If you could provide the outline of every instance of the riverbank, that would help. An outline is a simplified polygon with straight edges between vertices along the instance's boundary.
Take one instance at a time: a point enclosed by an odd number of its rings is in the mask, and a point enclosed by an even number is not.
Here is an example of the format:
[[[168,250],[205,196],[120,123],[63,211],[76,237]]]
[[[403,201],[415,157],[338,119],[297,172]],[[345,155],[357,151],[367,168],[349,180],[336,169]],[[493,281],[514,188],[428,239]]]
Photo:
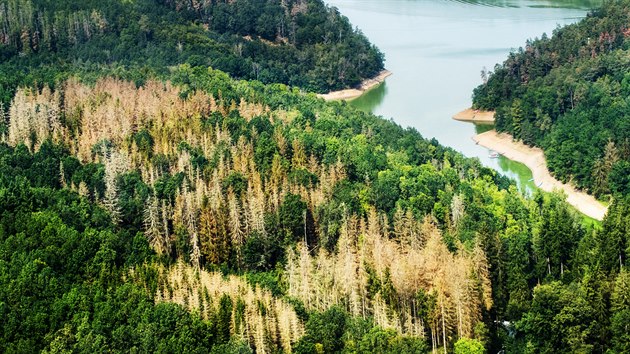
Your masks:
[[[530,147],[520,142],[513,141],[512,136],[502,133],[497,133],[494,129],[476,136],[472,139],[480,145],[495,151],[509,159],[525,164],[532,172],[535,184],[544,191],[552,191],[558,189],[562,190],[567,196],[567,202],[584,214],[590,217],[598,220],[602,220],[608,208],[603,205],[592,196],[577,190],[573,186],[561,182],[557,180],[549,173],[543,151],[539,148],[534,147]]]
[[[474,123],[487,124],[494,124],[495,120],[494,116],[496,112],[492,111],[485,111],[475,110],[471,108],[462,111],[454,115],[452,118],[459,121],[470,122]]]
[[[360,96],[367,91],[375,87],[385,81],[386,78],[392,75],[392,72],[386,70],[382,70],[376,77],[364,80],[357,88],[341,90],[339,91],[333,91],[326,94],[318,94],[318,97],[325,99],[326,101],[339,100],[350,100],[356,98]]]

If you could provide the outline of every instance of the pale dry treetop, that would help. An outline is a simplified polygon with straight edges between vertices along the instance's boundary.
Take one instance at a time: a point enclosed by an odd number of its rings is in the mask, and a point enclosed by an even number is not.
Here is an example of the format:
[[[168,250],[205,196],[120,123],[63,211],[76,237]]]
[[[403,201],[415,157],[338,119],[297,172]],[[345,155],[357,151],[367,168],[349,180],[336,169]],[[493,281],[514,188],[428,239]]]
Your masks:
[[[481,252],[476,248],[471,252],[462,251],[456,255],[452,254],[443,243],[440,232],[434,223],[427,221],[419,227],[419,233],[425,235],[426,241],[403,242],[402,235],[388,236],[387,218],[371,209],[367,218],[360,220],[353,216],[346,218],[342,226],[336,254],[322,250],[312,256],[302,244],[296,253],[290,251],[286,268],[290,295],[300,298],[309,309],[323,310],[333,305],[341,305],[354,316],[373,316],[376,324],[385,328],[392,328],[403,334],[425,336],[426,320],[431,321],[433,347],[446,345],[445,340],[455,334],[461,337],[472,337],[475,324],[481,321],[482,308],[488,309],[492,305],[487,261]],[[416,295],[421,290],[436,297],[436,306],[432,308],[428,319],[420,319],[416,314],[422,304],[418,303]],[[370,294],[367,281],[370,277],[376,277],[381,285],[380,290]],[[397,218],[402,219],[403,212],[399,210]]]
[[[278,211],[288,193],[298,195],[312,212],[329,202],[337,185],[348,178],[342,161],[326,165],[308,153],[299,139],[288,138],[286,124],[294,119],[299,111],[270,111],[260,104],[225,102],[202,92],[193,93],[185,100],[181,98],[179,90],[168,83],[149,82],[143,87],[113,79],[101,79],[92,88],[72,79],[62,85],[64,92],[19,90],[9,113],[9,141],[13,144],[24,142],[36,149],[46,138],[67,145],[83,162],[102,162],[105,170],[105,192],[101,200],[116,222],[120,220],[118,178],[123,174],[136,170],[146,184],[153,185],[164,177],[181,175],[183,180],[173,195],[160,201],[154,193],[144,201],[144,231],[151,247],[159,254],[171,255],[174,250],[176,232],[184,232],[190,247],[190,266],[179,265],[167,272],[171,290],[163,289],[157,298],[205,309],[217,307],[197,293],[227,294],[235,301],[239,298],[246,302],[245,323],[234,319],[232,330],[262,352],[269,350],[264,338],[270,334],[287,352],[303,331],[302,325],[288,305],[259,289],[249,287],[236,278],[225,280],[202,269],[202,261],[219,266],[235,256],[238,266],[244,261],[241,248],[254,233],[266,238],[265,215]],[[472,337],[475,324],[480,321],[482,308],[491,306],[488,262],[480,248],[453,254],[445,246],[440,232],[429,215],[421,223],[410,210],[398,208],[391,219],[369,206],[365,217],[344,212],[335,252],[305,244],[289,250],[286,271],[289,295],[299,298],[309,310],[324,310],[338,304],[355,316],[374,317],[377,325],[408,335],[430,337],[434,348],[446,346],[447,338]],[[202,124],[202,119],[215,111],[225,116],[236,110],[247,120],[262,114],[274,119],[273,139],[278,147],[264,176],[256,165],[254,143],[242,136],[233,140],[227,126]],[[465,213],[463,197],[455,195],[446,218],[451,228],[456,228]],[[315,176],[314,182],[303,184],[287,178],[290,168],[306,170]],[[423,305],[416,297],[420,291],[435,300],[426,317],[417,316]],[[194,162],[199,153],[214,162],[212,169],[202,169]],[[311,214],[312,231],[319,234],[324,227],[316,212]],[[151,144],[139,145],[134,137],[145,129],[152,139]],[[166,166],[157,167],[147,163],[149,155],[161,155]],[[243,183],[238,190],[224,182],[231,176]],[[253,304],[259,302],[274,310],[262,315]],[[58,124],[61,113],[66,117],[67,125]],[[65,175],[60,166],[60,179]]]
[[[166,287],[162,286],[156,295],[156,301],[166,301],[180,304],[191,310],[206,309],[201,315],[207,320],[210,313],[218,312],[219,300],[223,295],[227,295],[235,305],[239,301],[244,303],[244,312],[240,314],[237,306],[232,306],[232,310],[230,330],[231,335],[238,336],[245,340],[259,353],[273,353],[273,343],[289,354],[292,350],[292,345],[304,334],[304,325],[297,316],[291,305],[284,301],[273,297],[270,292],[257,286],[253,287],[239,277],[233,275],[226,277],[220,274],[197,269],[181,262],[168,269],[160,266],[159,270],[160,276],[166,279]],[[238,321],[238,317],[242,317],[243,321]]]
[[[60,109],[59,105],[60,99],[58,91],[52,92],[47,86],[40,91],[29,89],[18,89],[11,104],[9,112],[9,122],[8,139],[10,144],[15,145],[21,142],[25,143],[28,148],[37,149],[46,138],[59,138],[62,133],[59,119]]]
[[[107,148],[103,146],[102,149],[102,162],[105,168],[105,176],[104,180],[105,184],[105,193],[103,203],[105,207],[110,213],[113,222],[116,223],[120,222],[120,209],[118,193],[117,177],[128,170],[128,164],[126,156],[116,151],[111,151]]]

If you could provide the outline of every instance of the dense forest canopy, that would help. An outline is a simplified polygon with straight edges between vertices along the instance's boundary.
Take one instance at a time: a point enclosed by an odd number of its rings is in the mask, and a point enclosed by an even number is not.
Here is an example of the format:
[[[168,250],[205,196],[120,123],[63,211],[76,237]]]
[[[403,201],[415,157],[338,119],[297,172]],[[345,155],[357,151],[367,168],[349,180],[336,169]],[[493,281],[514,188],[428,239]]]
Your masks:
[[[168,348],[251,348],[257,351],[372,351],[381,346],[394,352],[482,345],[490,348],[521,347],[525,341],[544,348],[546,341],[536,342],[538,325],[526,321],[547,306],[582,306],[563,300],[533,307],[540,284],[550,287],[551,296],[558,296],[596,275],[599,282],[623,280],[628,247],[626,203],[614,204],[601,232],[584,225],[560,196],[538,194],[532,199],[523,198],[512,183],[478,163],[396,124],[355,110],[343,103],[328,103],[287,88],[233,80],[220,71],[182,66],[172,72],[172,83],[149,80],[142,86],[108,77],[87,85],[75,77],[52,89],[19,89],[8,110],[9,127],[3,152],[3,220],[5,279],[0,301],[7,316],[39,323],[37,336],[16,325],[3,327],[4,349],[12,351],[27,347],[44,349],[59,345],[81,351],[95,335],[115,351],[164,345]],[[563,320],[554,325],[567,328],[552,347],[575,350],[585,344],[605,348],[624,344],[621,327],[607,319],[626,316],[626,304],[583,314],[588,322]],[[148,342],[137,323],[149,325],[163,306],[176,303],[196,314],[177,318],[202,326],[176,344],[159,327]],[[117,235],[106,262],[94,254],[100,272],[85,274],[85,261],[75,261],[73,246],[99,250],[79,237],[81,233],[108,230]],[[31,281],[20,280],[29,261],[41,267],[34,270],[71,278],[62,285],[28,292]],[[119,291],[139,292],[132,300],[148,306],[135,322],[118,322],[116,312],[135,305],[113,295]],[[85,308],[71,302],[65,310],[83,312],[52,321],[49,310],[76,291],[87,292]],[[64,231],[53,231],[58,227],[76,230],[78,239],[65,247]],[[509,337],[510,329],[495,324],[504,321],[514,322],[520,337]],[[114,313],[101,314],[96,301],[105,301]],[[53,219],[44,223],[29,220],[44,212]],[[612,288],[597,288],[604,300],[614,294]],[[589,301],[589,288],[574,301]],[[621,340],[620,344],[603,335],[609,331]],[[23,307],[24,299],[23,294],[37,307]],[[593,324],[601,325],[603,332],[591,333]],[[224,279],[216,272],[241,276]],[[28,193],[45,193],[42,201]],[[108,283],[97,280],[107,274]]]
[[[572,181],[580,188],[600,197],[617,193],[627,195],[630,191],[630,70],[630,1],[624,0],[606,1],[602,8],[596,10],[580,22],[555,30],[552,37],[546,37],[527,42],[526,46],[511,54],[503,64],[497,65],[487,81],[474,91],[473,101],[476,108],[496,110],[496,129],[509,133],[528,144],[542,147],[547,158],[549,167],[556,177],[564,181]]]
[[[23,84],[50,84],[77,72],[87,76],[105,72],[138,81],[148,72],[162,74],[171,66],[187,63],[193,66],[210,66],[228,73],[235,78],[258,80],[265,83],[284,83],[311,91],[322,92],[355,86],[363,80],[374,76],[383,69],[383,55],[334,8],[330,8],[320,0],[287,0],[187,1],[155,0],[122,1],[118,0],[89,1],[1,0],[0,5],[0,59],[1,85],[0,97],[5,106],[11,98],[14,87]]]
[[[328,103],[295,87],[235,79],[225,72],[192,62],[166,67],[159,57],[137,55],[133,48],[120,49],[123,54],[149,65],[66,62],[62,54],[15,53],[6,45],[10,64],[23,69],[5,89],[0,122],[0,317],[0,352],[52,352],[371,353],[415,353],[439,350],[458,353],[511,352],[625,352],[629,350],[630,284],[627,262],[630,255],[630,199],[616,198],[601,226],[589,223],[566,203],[563,195],[538,192],[531,198],[521,195],[512,181],[411,129],[357,110],[343,102]],[[165,19],[189,18],[207,31],[219,25],[238,32],[229,2],[176,2],[152,3]],[[41,9],[80,12],[92,2],[41,2]],[[93,39],[59,47],[56,52],[92,53]],[[164,33],[176,33],[178,26],[162,22]],[[220,17],[215,5],[231,14],[220,21],[211,19]],[[294,45],[299,54],[310,50],[292,43],[289,35],[286,45]],[[115,3],[122,7],[148,3],[138,1]],[[21,1],[3,2],[5,11]]]

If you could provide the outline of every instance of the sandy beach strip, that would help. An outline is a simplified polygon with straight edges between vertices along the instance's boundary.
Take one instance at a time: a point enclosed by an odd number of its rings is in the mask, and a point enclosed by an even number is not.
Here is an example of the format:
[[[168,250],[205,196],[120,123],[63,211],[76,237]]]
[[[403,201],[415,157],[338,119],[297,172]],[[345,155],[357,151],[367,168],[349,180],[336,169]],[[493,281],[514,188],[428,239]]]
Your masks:
[[[325,94],[318,94],[317,96],[327,101],[336,100],[350,100],[356,98],[360,96],[367,91],[375,87],[384,82],[386,78],[393,74],[387,70],[382,70],[376,77],[364,80],[357,88],[335,91]]]
[[[460,121],[488,124],[493,124],[495,121],[494,117],[495,111],[485,111],[475,110],[471,108],[462,111],[454,115],[453,119]]]
[[[561,182],[552,177],[548,170],[546,160],[543,152],[540,148],[527,146],[521,142],[514,141],[511,135],[496,132],[495,129],[475,136],[473,140],[480,145],[495,151],[509,159],[525,164],[532,172],[535,184],[540,188],[546,191],[561,190],[566,194],[568,203],[584,214],[590,217],[598,220],[602,220],[607,211],[607,207],[603,205],[592,196],[586,193],[576,190],[573,186]]]

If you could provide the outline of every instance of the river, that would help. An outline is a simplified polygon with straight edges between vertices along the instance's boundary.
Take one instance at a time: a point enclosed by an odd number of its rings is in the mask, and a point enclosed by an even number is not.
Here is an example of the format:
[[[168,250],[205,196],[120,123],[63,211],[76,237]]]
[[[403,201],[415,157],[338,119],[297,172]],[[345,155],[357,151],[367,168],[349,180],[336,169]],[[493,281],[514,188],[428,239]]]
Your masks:
[[[484,67],[489,70],[505,59],[511,50],[524,45],[527,39],[538,37],[545,33],[550,35],[557,26],[576,22],[600,2],[595,0],[561,0],[553,1],[531,0],[342,0],[327,0],[328,5],[336,7],[385,54],[387,69],[393,72],[386,82],[350,103],[357,107],[392,120],[405,127],[415,127],[425,138],[436,138],[441,144],[449,146],[470,157],[478,157],[483,164],[515,179],[520,189],[529,193],[534,187],[531,171],[524,165],[502,157],[491,159],[487,149],[476,145],[471,139],[476,133],[491,129],[491,126],[478,126],[453,120],[452,115],[471,105],[471,95],[474,88],[482,82],[481,71]]]

